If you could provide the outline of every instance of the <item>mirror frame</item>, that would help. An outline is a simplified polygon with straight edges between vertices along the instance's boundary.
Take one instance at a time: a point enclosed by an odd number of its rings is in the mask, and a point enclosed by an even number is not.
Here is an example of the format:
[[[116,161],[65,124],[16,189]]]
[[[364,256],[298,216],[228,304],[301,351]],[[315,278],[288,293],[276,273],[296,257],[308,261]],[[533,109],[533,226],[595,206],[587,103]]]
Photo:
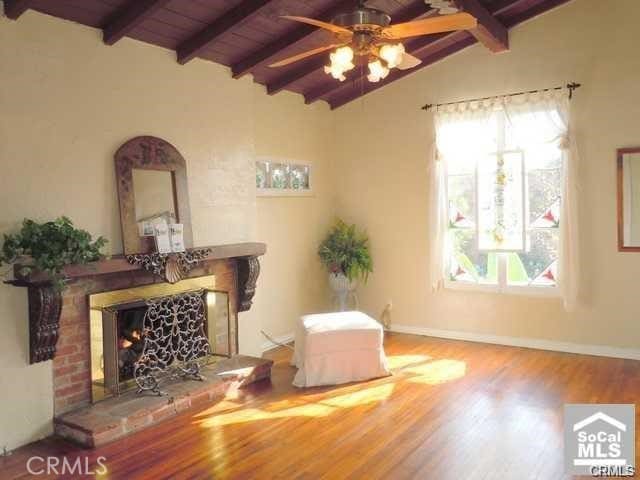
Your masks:
[[[135,210],[135,199],[133,179],[133,169],[144,169],[170,172],[172,176],[173,194],[177,221],[183,224],[184,242],[187,249],[193,246],[191,219],[187,182],[186,163],[184,158],[175,147],[165,140],[151,136],[140,136],[132,139],[123,144],[116,152],[115,157],[116,176],[122,231],[123,249],[125,255],[140,253],[150,253],[155,251],[155,243],[153,237],[140,237],[138,228]]]
[[[617,201],[618,243],[618,252],[640,252],[640,246],[624,246],[624,200],[623,196],[624,188],[623,161],[624,154],[640,153],[640,147],[630,147],[617,149]]]

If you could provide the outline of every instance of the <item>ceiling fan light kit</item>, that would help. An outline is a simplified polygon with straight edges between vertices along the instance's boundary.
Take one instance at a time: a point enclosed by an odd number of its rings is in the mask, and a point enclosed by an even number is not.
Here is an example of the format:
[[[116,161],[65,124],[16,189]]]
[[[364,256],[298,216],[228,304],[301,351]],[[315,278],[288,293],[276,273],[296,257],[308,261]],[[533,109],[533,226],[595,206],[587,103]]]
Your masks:
[[[352,48],[348,46],[338,47],[333,53],[330,53],[330,65],[324,67],[325,73],[330,74],[335,79],[342,81],[346,80],[344,73],[355,68],[353,61],[354,57],[354,53]]]
[[[388,76],[390,69],[384,66],[380,60],[375,60],[368,63],[369,73],[367,77],[368,81],[373,82],[371,83],[376,83]]]
[[[297,54],[270,65],[272,67],[280,67],[329,50],[334,50],[329,54],[330,64],[324,67],[325,73],[340,81],[346,81],[345,73],[354,69],[356,63],[360,65],[367,63],[369,72],[367,79],[375,83],[387,77],[391,69],[396,68],[403,70],[412,68],[420,64],[421,60],[406,52],[404,45],[393,41],[416,36],[474,28],[477,24],[477,19],[466,13],[456,13],[452,15],[429,17],[410,22],[391,25],[391,17],[385,12],[364,6],[364,2],[360,2],[359,6],[352,11],[339,14],[329,23],[310,18],[297,16],[283,16],[285,19],[304,23],[328,30],[334,34],[336,43]],[[425,3],[436,4],[442,14],[451,7],[452,3],[443,0]]]
[[[404,56],[406,52],[403,44],[401,42],[397,44],[386,44],[382,45],[379,51],[379,57],[383,59],[386,63],[388,68],[395,68],[399,66],[402,62]]]

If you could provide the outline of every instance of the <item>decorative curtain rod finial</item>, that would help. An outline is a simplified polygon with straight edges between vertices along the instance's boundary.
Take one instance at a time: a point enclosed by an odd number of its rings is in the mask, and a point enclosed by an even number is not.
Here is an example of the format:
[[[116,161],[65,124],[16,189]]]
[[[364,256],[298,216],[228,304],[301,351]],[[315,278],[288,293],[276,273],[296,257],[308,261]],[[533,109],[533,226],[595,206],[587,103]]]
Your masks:
[[[569,99],[572,99],[574,90],[582,86],[580,85],[582,84],[575,82],[571,82],[566,85],[566,86],[569,91]]]

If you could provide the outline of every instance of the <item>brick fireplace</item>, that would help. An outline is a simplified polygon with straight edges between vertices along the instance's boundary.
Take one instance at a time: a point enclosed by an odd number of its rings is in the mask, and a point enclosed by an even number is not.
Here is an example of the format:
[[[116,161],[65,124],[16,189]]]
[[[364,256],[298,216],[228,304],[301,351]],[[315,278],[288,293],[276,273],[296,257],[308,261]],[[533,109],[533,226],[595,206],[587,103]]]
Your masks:
[[[208,252],[196,265],[192,265],[184,279],[171,287],[181,290],[190,289],[190,282],[204,281],[209,288],[229,294],[229,325],[226,340],[229,347],[227,358],[206,367],[203,382],[179,379],[167,381],[165,396],[159,396],[133,390],[92,404],[91,317],[91,297],[106,292],[132,292],[141,287],[167,288],[168,283],[155,272],[146,270],[125,257],[117,257],[91,265],[68,267],[65,272],[69,279],[68,287],[61,293],[55,291],[45,278],[36,273],[21,278],[17,266],[15,285],[29,287],[30,349],[32,363],[52,359],[55,432],[91,448],[121,437],[162,420],[177,413],[223,396],[225,392],[250,382],[270,376],[271,361],[238,355],[237,313],[250,308],[259,269],[258,256],[264,253],[265,245],[248,243],[208,248]]]

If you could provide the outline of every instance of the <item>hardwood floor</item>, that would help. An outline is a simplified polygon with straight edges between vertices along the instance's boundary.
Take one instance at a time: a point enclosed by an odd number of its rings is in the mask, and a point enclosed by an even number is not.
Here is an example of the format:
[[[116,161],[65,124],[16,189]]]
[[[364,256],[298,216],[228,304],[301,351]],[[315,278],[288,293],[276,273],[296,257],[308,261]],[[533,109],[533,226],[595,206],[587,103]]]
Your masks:
[[[238,397],[218,403],[195,414],[186,414],[100,449],[88,451],[52,438],[23,447],[0,461],[0,478],[55,478],[42,475],[30,477],[24,466],[30,456],[67,458],[70,463],[87,456],[91,466],[103,455],[109,472],[95,478],[114,479],[358,479],[530,479],[551,480],[568,478],[563,471],[562,409],[564,403],[635,403],[640,397],[640,362],[542,351],[390,333],[384,344],[395,374],[387,378],[344,386],[298,390],[290,385],[295,370],[287,364],[291,352],[283,347],[268,353],[275,361],[272,383],[264,382],[239,392]],[[640,466],[640,438],[636,437],[636,463]],[[636,409],[636,424],[640,424],[640,409]]]

